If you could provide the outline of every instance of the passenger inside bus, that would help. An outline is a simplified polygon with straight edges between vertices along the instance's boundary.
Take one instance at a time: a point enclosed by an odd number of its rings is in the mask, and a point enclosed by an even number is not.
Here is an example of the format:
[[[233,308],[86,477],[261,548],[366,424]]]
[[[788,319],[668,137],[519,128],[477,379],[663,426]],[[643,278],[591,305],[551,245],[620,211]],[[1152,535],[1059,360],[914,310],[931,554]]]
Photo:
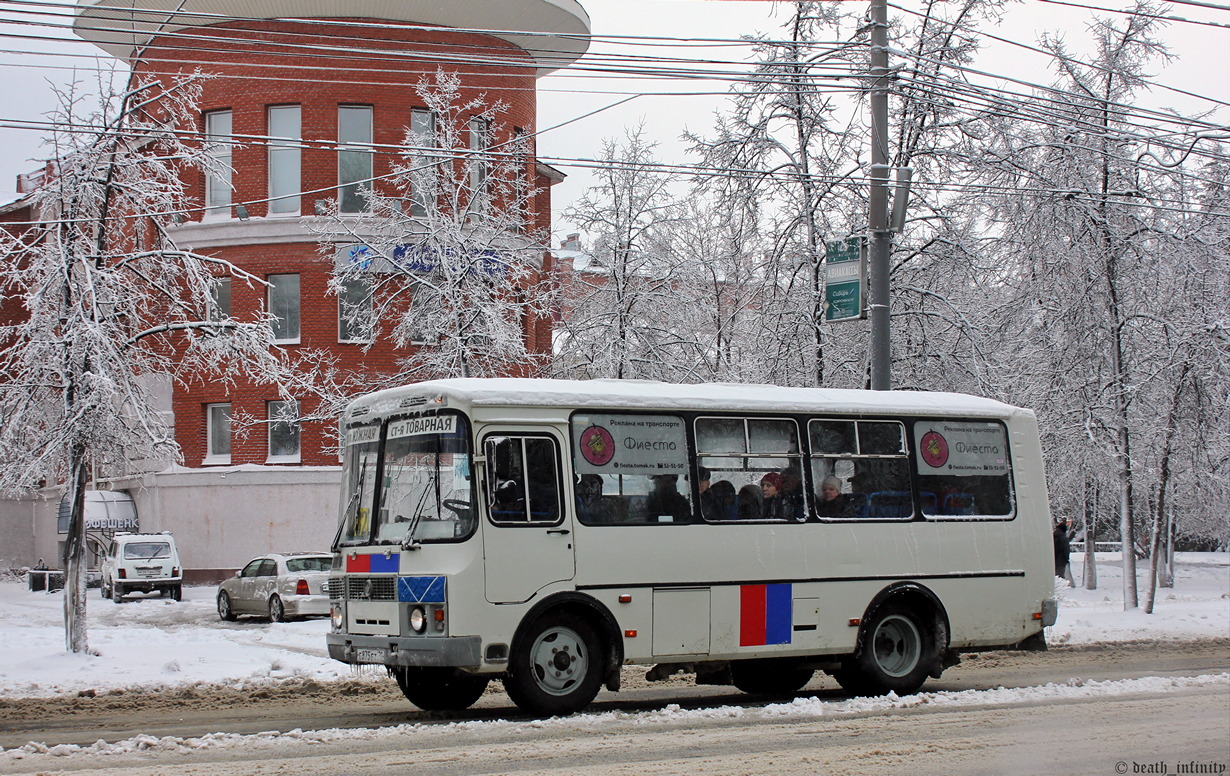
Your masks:
[[[653,489],[646,499],[646,511],[651,520],[655,518],[669,518],[669,522],[683,522],[689,520],[691,513],[691,509],[688,499],[681,494],[678,489],[678,475],[672,474],[652,475]]]
[[[720,480],[712,485],[706,492],[707,498],[702,501],[703,516],[708,520],[720,521],[733,519],[737,516],[736,507],[737,495],[733,484],[727,480]]]
[[[763,491],[757,484],[745,484],[738,493],[737,519],[742,520],[752,520],[761,519],[763,512]]]
[[[781,471],[781,485],[778,496],[781,502],[782,517],[789,519],[802,520],[806,515],[806,503],[801,475],[798,469],[792,466]]]
[[[854,503],[848,495],[841,493],[841,482],[836,476],[827,476],[822,482],[816,505],[816,512],[819,517],[856,517]]]
[[[782,518],[781,501],[779,497],[779,491],[781,484],[781,475],[776,472],[769,472],[760,479],[760,486],[762,493],[762,517],[766,519],[778,519]]]
[[[602,477],[597,474],[583,474],[579,478],[576,488],[578,507],[578,513],[584,523],[608,523],[613,522],[610,505],[603,500],[603,484]]]

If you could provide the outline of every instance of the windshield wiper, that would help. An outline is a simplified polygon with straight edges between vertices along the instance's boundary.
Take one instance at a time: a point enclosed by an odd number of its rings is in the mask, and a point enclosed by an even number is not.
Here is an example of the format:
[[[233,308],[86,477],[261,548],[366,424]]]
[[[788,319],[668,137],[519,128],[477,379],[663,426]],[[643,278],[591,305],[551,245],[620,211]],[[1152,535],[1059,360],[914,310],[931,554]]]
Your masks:
[[[399,545],[404,549],[413,549],[418,547],[419,543],[415,540],[414,536],[420,521],[423,516],[421,511],[424,504],[433,489],[433,485],[437,486],[435,489],[438,491],[438,477],[426,486],[414,509],[410,524]]]

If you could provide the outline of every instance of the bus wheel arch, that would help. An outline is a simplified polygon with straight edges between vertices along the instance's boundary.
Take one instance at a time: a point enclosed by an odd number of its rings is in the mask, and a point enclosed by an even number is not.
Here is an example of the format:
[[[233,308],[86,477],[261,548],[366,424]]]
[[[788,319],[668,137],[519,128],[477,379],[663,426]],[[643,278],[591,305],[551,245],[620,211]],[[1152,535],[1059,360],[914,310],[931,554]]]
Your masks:
[[[618,689],[618,679],[623,658],[622,640],[617,638],[618,626],[611,614],[600,602],[581,594],[563,593],[546,599],[532,608],[522,620],[512,641],[508,669],[504,678],[506,690],[518,706],[537,713],[552,714],[569,714],[580,710],[590,703],[602,684],[613,690]],[[576,668],[585,673],[570,684],[556,671],[557,678],[546,675],[554,666]]]
[[[946,609],[933,591],[918,583],[902,582],[883,589],[868,605],[861,620],[854,653],[843,661],[841,668],[833,674],[843,688],[855,695],[910,694],[917,691],[928,676],[938,678],[946,664],[950,630]]]

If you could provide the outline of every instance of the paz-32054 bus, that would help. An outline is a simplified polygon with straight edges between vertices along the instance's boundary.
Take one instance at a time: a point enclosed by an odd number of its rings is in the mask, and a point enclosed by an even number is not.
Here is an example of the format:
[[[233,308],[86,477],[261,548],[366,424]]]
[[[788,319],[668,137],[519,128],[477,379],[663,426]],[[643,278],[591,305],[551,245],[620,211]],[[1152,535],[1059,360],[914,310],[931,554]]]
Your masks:
[[[347,663],[385,665],[411,704],[431,710],[468,708],[497,677],[517,705],[536,714],[568,714],[589,705],[602,685],[617,691],[624,664],[661,665],[660,676],[686,665],[701,683],[732,684],[747,692],[786,696],[801,689],[819,669],[853,693],[912,693],[968,650],[1044,646],[1043,629],[1056,619],[1048,501],[1035,417],[1031,411],[967,395],[613,381],[458,379],[427,382],[371,394],[354,401],[345,412],[343,494],[331,581],[332,628],[327,638],[330,656]]]

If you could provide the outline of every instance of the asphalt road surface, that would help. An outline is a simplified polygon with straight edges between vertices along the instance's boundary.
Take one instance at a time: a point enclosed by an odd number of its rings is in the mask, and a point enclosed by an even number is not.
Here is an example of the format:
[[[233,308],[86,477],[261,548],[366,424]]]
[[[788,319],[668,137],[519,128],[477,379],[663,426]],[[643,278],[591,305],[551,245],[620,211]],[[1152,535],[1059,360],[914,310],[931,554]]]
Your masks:
[[[66,699],[0,699],[0,746],[10,748],[34,741],[48,745],[122,741],[144,736],[195,739],[212,734],[384,728],[412,724],[396,735],[317,737],[258,736],[225,746],[185,747],[11,759],[0,753],[0,773],[71,773],[192,776],[413,774],[417,776],[490,774],[632,776],[694,774],[1012,774],[1225,773],[1230,764],[1230,695],[1225,682],[1073,700],[1025,692],[1004,703],[979,707],[923,705],[834,716],[760,714],[763,701],[727,688],[695,687],[687,676],[652,684],[639,679],[644,670],[628,668],[621,693],[602,692],[586,714],[542,724],[514,709],[496,681],[475,707],[460,714],[419,713],[402,698],[392,681],[296,682],[244,690],[218,687],[191,687],[157,693],[129,692]],[[929,691],[1032,687],[1073,681],[1195,676],[1230,672],[1229,640],[1191,642],[1148,642],[1054,649],[1044,653],[989,653],[972,655],[923,688]],[[845,697],[829,677],[818,676],[799,696],[838,701]],[[715,713],[644,715],[668,707],[684,710],[720,709]],[[500,720],[500,724],[449,724]]]

